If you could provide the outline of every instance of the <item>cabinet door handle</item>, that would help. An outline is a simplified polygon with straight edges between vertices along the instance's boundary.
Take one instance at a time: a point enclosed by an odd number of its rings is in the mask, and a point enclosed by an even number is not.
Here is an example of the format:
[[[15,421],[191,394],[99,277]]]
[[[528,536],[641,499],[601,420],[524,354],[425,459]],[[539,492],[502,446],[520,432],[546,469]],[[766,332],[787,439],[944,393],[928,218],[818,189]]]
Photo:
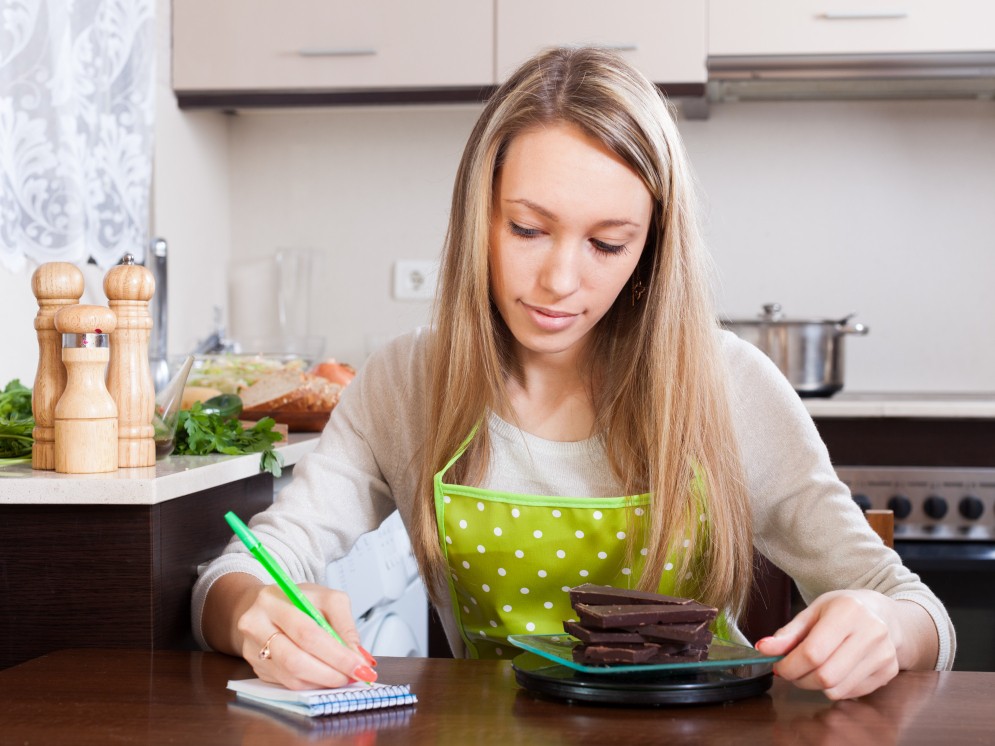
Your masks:
[[[817,14],[817,17],[826,20],[878,20],[901,19],[907,18],[909,14],[907,11],[863,11],[857,10],[855,11],[829,11]]]
[[[320,47],[307,47],[296,50],[299,57],[341,57],[372,56],[377,54],[377,50],[374,48],[356,47],[358,48]]]
[[[638,45],[634,43],[618,43],[616,44],[604,44],[598,45],[600,48],[617,52],[633,52],[638,51]]]

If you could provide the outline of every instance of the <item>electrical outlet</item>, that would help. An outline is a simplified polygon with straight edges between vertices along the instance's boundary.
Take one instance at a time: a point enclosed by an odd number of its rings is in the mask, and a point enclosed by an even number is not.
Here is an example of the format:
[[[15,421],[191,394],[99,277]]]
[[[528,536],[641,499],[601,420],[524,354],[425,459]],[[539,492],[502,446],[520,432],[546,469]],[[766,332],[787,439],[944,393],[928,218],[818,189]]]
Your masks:
[[[398,300],[431,300],[434,296],[436,286],[439,264],[438,260],[402,260],[395,262],[393,272],[393,297]]]

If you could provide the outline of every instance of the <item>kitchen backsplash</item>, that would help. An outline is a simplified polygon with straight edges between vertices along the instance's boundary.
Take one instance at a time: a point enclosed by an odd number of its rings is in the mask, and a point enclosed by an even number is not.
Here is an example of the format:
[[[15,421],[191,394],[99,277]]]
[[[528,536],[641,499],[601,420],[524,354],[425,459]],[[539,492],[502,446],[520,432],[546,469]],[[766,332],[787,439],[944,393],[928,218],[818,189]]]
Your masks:
[[[778,301],[789,315],[841,318],[852,311],[872,330],[866,337],[846,339],[846,381],[848,390],[995,390],[995,296],[988,290],[995,273],[995,118],[993,102],[800,102],[715,105],[707,121],[682,121],[680,125],[700,180],[707,238],[716,260],[718,304],[726,314],[745,316],[760,312],[761,303]],[[313,309],[334,353],[360,363],[370,349],[370,335],[390,335],[427,320],[427,304],[391,300],[389,271],[394,260],[437,257],[446,225],[452,179],[461,148],[479,109],[456,107],[255,114],[231,120],[232,256],[257,256],[287,245],[316,246],[327,252],[324,287]]]

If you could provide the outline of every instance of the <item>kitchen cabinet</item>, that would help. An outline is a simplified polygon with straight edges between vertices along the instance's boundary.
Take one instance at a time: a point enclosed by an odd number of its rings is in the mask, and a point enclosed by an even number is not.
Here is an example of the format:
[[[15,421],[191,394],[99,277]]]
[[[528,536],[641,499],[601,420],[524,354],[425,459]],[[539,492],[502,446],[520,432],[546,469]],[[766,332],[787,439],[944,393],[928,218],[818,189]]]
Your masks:
[[[609,4],[592,0],[496,0],[496,69],[499,83],[520,63],[544,47],[593,43],[615,48],[653,81],[662,84],[672,93],[691,95],[702,92],[706,78],[706,0],[622,0]]]
[[[29,463],[0,467],[0,577],[4,588],[0,596],[0,669],[66,647],[193,649],[195,645],[191,629],[191,593],[199,565],[219,555],[232,536],[223,514],[232,509],[245,521],[273,503],[274,477],[259,471],[259,454],[240,456],[171,456],[152,467],[124,469],[102,475],[73,475],[31,470]],[[318,435],[295,435],[280,450],[288,467],[315,447]]]
[[[964,0],[951,0],[941,3],[930,0],[775,0],[709,0],[708,19],[708,55],[713,56],[730,55],[753,56],[765,55],[896,54],[971,52],[995,50],[995,4]]]
[[[611,5],[585,0],[487,0],[426,0],[416,3],[388,0],[348,3],[343,0],[257,0],[250,5],[238,0],[173,0],[172,84],[181,108],[412,102],[481,101],[518,64],[544,47],[595,43],[614,48],[672,95],[702,96],[706,80],[706,0],[623,0]]]
[[[241,0],[172,0],[173,53],[172,58],[173,87],[182,104],[222,92],[244,96],[278,93],[330,96],[329,101],[348,100],[349,92],[471,88],[477,90],[493,83],[493,5],[482,0],[422,0],[413,3],[400,0],[256,0],[250,4]]]

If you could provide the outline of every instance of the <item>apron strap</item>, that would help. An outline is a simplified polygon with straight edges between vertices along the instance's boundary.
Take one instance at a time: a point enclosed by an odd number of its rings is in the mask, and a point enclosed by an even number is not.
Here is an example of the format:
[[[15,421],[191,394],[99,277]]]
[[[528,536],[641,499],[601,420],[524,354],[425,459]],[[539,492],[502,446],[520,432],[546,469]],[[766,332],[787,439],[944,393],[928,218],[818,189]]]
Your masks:
[[[444,476],[455,463],[463,454],[476,434],[480,425],[480,420],[473,427],[456,452],[443,468],[434,475],[434,486],[437,497],[442,495],[442,481]]]

